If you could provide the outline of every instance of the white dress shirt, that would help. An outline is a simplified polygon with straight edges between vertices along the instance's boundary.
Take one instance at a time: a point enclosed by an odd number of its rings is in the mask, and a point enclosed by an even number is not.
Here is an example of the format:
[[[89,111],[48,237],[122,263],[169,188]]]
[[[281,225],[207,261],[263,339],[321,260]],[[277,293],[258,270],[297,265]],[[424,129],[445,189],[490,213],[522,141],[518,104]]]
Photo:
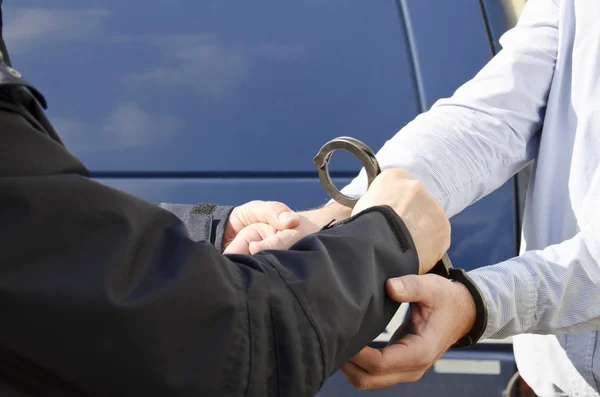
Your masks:
[[[483,338],[504,338],[512,335],[517,364],[522,376],[539,396],[600,396],[600,207],[600,0],[528,0],[517,24],[501,38],[502,50],[471,80],[458,89],[452,97],[437,101],[432,108],[401,129],[376,155],[383,168],[402,167],[423,182],[430,193],[441,202],[448,216],[452,216],[499,187],[531,161],[535,160],[524,216],[522,255],[497,264],[469,272],[484,292],[489,306],[489,324]],[[363,170],[342,192],[358,197],[366,191],[366,178]]]

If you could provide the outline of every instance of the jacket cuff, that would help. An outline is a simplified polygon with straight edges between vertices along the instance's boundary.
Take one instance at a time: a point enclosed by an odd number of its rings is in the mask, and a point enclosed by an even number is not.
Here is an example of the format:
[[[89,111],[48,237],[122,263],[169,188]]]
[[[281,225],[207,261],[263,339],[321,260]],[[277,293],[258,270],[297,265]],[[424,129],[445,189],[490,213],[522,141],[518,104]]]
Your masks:
[[[394,210],[393,208],[387,205],[381,205],[370,207],[348,218],[336,223],[334,219],[328,224],[324,226],[321,230],[325,230],[341,226],[351,222],[354,220],[371,212],[378,212],[384,216],[398,242],[403,253],[410,253],[414,256],[410,262],[411,266],[411,270],[408,274],[419,274],[419,261],[415,243],[408,229],[402,220]]]
[[[199,214],[210,215],[212,219],[210,237],[210,242],[218,249],[222,252],[224,248],[223,246],[225,230],[227,225],[228,218],[233,210],[234,206],[220,206],[216,204],[208,203],[198,203],[192,207],[191,212],[193,214]]]
[[[428,273],[433,273],[456,282],[461,282],[468,290],[471,294],[475,302],[476,312],[476,318],[473,326],[470,331],[450,347],[455,348],[468,347],[473,345],[479,341],[487,328],[488,320],[488,310],[486,301],[482,291],[463,269],[453,268],[449,262],[448,267],[441,261]],[[331,223],[325,226],[322,230],[343,225],[368,212],[375,211],[379,212],[384,215],[393,231],[403,251],[413,251],[415,256],[414,265],[414,274],[418,274],[419,268],[419,263],[416,248],[413,240],[408,229],[402,220],[391,207],[384,205],[369,208],[345,220],[335,224]]]

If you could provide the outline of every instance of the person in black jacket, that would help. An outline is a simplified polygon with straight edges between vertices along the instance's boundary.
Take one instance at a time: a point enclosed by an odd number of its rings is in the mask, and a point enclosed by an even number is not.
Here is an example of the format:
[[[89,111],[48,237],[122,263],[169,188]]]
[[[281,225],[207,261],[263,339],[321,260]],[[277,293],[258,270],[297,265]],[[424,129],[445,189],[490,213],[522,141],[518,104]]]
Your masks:
[[[440,206],[421,188],[399,171],[384,171],[347,220],[336,223],[324,222],[322,230],[306,237],[286,251],[265,251],[252,255],[239,253],[247,249],[240,241],[250,242],[264,223],[256,223],[233,233],[228,252],[223,253],[223,235],[227,233],[233,208],[204,203],[194,206],[158,206],[93,181],[82,163],[66,149],[44,114],[45,98],[6,63],[0,62],[0,335],[0,396],[315,396],[326,379],[381,333],[400,305],[386,296],[385,285],[387,278],[428,272],[449,246],[450,226]],[[391,197],[385,193],[391,183],[406,191],[406,195]]]

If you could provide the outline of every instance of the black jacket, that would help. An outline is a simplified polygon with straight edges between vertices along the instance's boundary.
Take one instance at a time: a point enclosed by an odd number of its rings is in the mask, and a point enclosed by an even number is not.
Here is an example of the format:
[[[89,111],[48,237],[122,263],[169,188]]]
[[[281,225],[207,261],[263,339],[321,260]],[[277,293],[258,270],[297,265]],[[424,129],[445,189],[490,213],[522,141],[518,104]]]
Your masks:
[[[89,178],[85,166],[64,147],[42,112],[43,97],[1,62],[0,71],[0,396],[314,396],[325,380],[382,331],[399,307],[386,296],[384,282],[391,277],[417,273],[418,265],[415,248],[404,224],[389,207],[377,207],[301,240],[288,251],[265,252],[253,256],[223,255],[217,247],[230,208],[201,206],[203,214],[187,218],[197,236],[191,236],[181,217],[153,204],[105,186]]]

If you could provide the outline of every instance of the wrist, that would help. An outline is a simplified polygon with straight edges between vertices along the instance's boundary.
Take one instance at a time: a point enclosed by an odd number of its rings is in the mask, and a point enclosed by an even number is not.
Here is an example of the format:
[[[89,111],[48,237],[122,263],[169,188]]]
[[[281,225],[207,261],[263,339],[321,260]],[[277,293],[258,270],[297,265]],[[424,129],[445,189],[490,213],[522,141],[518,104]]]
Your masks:
[[[476,284],[463,269],[452,268],[449,273],[449,278],[454,282],[458,292],[456,298],[460,303],[462,311],[465,315],[463,319],[464,324],[460,338],[452,347],[457,348],[471,346],[479,341],[487,328],[488,320],[488,311],[486,302],[482,292]]]
[[[476,315],[476,306],[473,297],[466,286],[460,282],[453,282],[452,284],[456,291],[454,295],[456,301],[460,309],[460,311],[463,315],[460,320],[460,326],[459,331],[460,339],[466,335],[472,330],[475,323]]]

